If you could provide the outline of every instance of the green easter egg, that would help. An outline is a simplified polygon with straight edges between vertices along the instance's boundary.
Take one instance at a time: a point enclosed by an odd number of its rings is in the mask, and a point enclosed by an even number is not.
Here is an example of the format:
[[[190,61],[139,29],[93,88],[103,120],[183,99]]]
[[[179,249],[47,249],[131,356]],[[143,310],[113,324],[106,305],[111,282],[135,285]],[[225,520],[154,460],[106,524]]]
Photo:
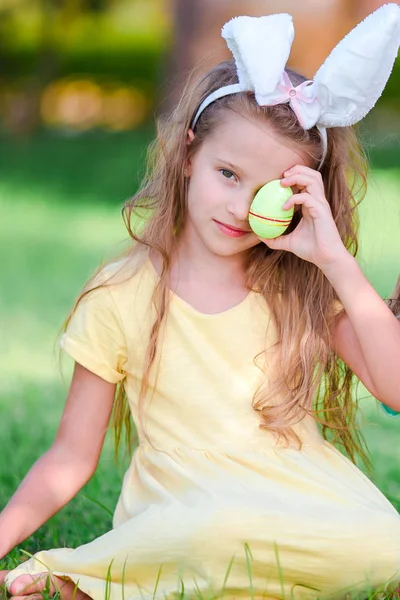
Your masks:
[[[294,206],[288,210],[281,209],[283,205],[293,194],[290,187],[285,188],[281,186],[280,180],[273,180],[264,185],[256,194],[251,205],[249,213],[249,223],[253,231],[259,236],[263,238],[275,238],[283,234],[290,224],[293,216]]]

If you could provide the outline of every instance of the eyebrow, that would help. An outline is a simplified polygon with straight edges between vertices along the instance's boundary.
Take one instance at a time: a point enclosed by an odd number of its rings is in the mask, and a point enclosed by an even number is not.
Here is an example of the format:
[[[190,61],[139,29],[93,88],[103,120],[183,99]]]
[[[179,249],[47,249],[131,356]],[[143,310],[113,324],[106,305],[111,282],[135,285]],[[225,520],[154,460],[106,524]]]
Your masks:
[[[239,169],[241,168],[237,166],[224,159],[216,157],[215,160],[218,162],[223,163],[228,166],[233,170],[238,172],[242,172],[242,169]]]

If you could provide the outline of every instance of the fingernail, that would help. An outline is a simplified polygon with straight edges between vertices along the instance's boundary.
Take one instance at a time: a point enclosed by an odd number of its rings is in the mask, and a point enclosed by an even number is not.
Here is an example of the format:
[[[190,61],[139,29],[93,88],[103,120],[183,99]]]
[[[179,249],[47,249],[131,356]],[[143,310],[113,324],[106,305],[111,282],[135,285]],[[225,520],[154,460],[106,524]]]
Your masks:
[[[18,595],[19,593],[23,592],[26,586],[25,584],[19,583],[17,582],[11,586],[13,595]]]

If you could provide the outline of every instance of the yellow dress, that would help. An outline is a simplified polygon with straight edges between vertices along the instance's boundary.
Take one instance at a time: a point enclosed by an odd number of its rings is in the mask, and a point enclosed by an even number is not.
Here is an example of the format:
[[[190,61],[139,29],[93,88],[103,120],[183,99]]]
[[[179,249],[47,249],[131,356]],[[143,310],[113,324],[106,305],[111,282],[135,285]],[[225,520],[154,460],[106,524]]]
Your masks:
[[[302,449],[277,445],[274,436],[259,427],[259,416],[250,403],[262,373],[252,359],[266,346],[274,344],[275,334],[264,299],[252,291],[239,305],[219,314],[202,314],[172,292],[169,316],[164,332],[157,385],[150,379],[152,392],[146,402],[145,419],[147,438],[139,427],[140,444],[125,475],[111,530],[92,542],[74,549],[62,548],[40,552],[7,575],[8,586],[19,574],[44,572],[45,567],[56,575],[67,576],[95,600],[132,600],[175,597],[274,598],[366,598],[369,590],[382,590],[387,582],[400,580],[400,517],[392,505],[359,469],[322,438],[313,419],[308,417],[295,427],[303,442]],[[137,399],[149,329],[153,316],[150,300],[157,277],[148,257],[137,273],[91,293],[80,303],[61,344],[70,357],[111,383],[124,380],[134,421],[138,424]]]

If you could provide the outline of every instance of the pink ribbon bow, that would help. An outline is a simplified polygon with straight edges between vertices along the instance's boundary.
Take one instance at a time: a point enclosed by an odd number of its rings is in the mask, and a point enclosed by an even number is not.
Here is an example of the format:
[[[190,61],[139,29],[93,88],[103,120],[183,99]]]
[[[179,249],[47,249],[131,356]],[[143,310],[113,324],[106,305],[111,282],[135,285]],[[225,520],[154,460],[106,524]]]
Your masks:
[[[284,103],[289,101],[290,106],[295,113],[302,127],[306,129],[313,125],[317,119],[311,125],[309,117],[313,113],[315,114],[320,112],[320,105],[316,96],[315,89],[316,85],[312,80],[308,80],[294,87],[286,71],[284,71],[281,80],[276,89],[282,93],[274,96],[268,103],[272,105]],[[301,103],[311,105],[305,113]]]

